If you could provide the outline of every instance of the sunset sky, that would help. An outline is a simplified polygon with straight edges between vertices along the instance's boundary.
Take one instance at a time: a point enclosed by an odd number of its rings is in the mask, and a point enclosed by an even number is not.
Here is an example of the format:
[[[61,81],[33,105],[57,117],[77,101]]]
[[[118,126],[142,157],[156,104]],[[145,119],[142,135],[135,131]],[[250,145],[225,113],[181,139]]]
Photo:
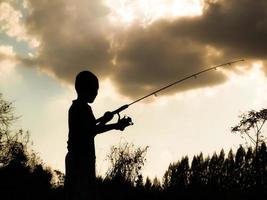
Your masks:
[[[82,70],[89,70],[96,74],[100,81],[99,94],[92,106],[95,116],[99,117],[106,111],[115,109],[174,81],[202,70],[208,67],[241,58],[245,61],[204,74],[195,79],[188,80],[146,100],[132,106],[121,114],[130,116],[135,124],[123,132],[113,131],[96,137],[97,173],[103,175],[107,168],[106,156],[112,145],[129,142],[142,147],[149,146],[144,172],[145,176],[162,178],[170,163],[178,160],[187,155],[191,158],[201,152],[207,156],[219,151],[223,148],[227,153],[230,148],[234,149],[247,142],[238,135],[230,132],[231,128],[239,122],[238,116],[246,111],[254,109],[258,110],[267,107],[267,80],[266,76],[267,42],[267,0],[261,0],[111,0],[0,0],[0,91],[7,100],[14,102],[17,115],[21,116],[14,128],[22,128],[30,131],[33,147],[48,166],[63,171],[68,131],[67,120],[68,109],[76,95],[73,85],[76,74]]]

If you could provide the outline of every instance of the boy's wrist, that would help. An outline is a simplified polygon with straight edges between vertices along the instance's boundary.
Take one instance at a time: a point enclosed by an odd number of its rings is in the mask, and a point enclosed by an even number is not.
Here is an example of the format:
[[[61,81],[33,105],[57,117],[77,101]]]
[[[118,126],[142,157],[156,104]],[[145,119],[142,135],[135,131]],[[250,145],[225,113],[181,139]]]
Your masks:
[[[114,123],[116,124],[113,124],[113,128],[116,130],[120,130],[119,129],[118,123]]]
[[[119,130],[119,127],[117,123],[112,123],[114,124],[109,124],[104,126],[108,127],[109,130],[116,129],[114,130]]]

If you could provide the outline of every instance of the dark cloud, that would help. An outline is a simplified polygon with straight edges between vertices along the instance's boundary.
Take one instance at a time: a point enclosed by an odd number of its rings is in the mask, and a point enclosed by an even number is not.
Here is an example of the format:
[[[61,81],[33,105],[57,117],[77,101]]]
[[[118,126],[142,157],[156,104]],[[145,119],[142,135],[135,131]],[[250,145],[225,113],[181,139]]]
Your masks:
[[[106,30],[108,25],[106,18],[108,11],[99,1],[92,1],[80,0],[79,2],[68,0],[59,0],[53,1],[39,0],[41,1],[29,0],[31,11],[27,19],[26,24],[28,32],[39,39],[42,43],[38,49],[38,55],[34,62],[42,68],[51,72],[61,79],[72,83],[74,76],[81,70],[89,69],[96,72],[102,76],[109,74],[110,61],[112,58],[109,52],[110,44],[107,38]]]
[[[32,62],[52,72],[60,79],[71,82],[78,71],[86,69],[90,69],[102,78],[111,77],[118,89],[123,94],[135,98],[159,88],[168,83],[201,70],[208,66],[228,61],[234,58],[257,59],[266,60],[267,26],[267,5],[266,0],[241,0],[230,0],[206,1],[202,16],[186,17],[169,20],[159,20],[146,27],[135,24],[128,28],[114,31],[115,25],[111,26],[107,18],[109,11],[100,1],[90,1],[82,0],[78,2],[69,0],[41,1],[30,0],[31,10],[27,19],[27,27],[29,33],[40,39],[41,43],[37,58]],[[173,87],[167,94],[184,90],[218,84],[226,80],[225,75],[219,73],[207,73],[196,80],[191,80],[177,87]]]
[[[259,0],[256,2],[252,0],[221,0],[213,2],[211,1],[206,4],[203,15],[195,18],[184,18],[180,20],[177,20],[170,24],[168,31],[177,37],[181,37],[185,36],[195,41],[211,45],[221,50],[223,50],[226,55],[244,56],[247,58],[265,59],[267,56],[266,52],[267,32],[267,0]]]
[[[138,27],[133,28],[123,35],[126,37],[123,48],[117,51],[117,69],[114,73],[116,82],[122,93],[125,94],[136,97],[157,89],[169,83],[202,70],[209,65],[211,60],[216,58],[216,56],[209,57],[209,48],[203,45],[193,41],[186,37],[175,37],[166,32],[166,22],[159,22],[145,29]],[[181,91],[197,87],[212,85],[224,81],[225,77],[217,73],[210,73],[212,74],[207,74],[196,81],[188,81],[179,87],[174,87],[168,92]]]
[[[130,30],[126,37],[127,38],[123,47],[118,53],[118,68],[116,80],[122,92],[137,95],[141,92],[148,92],[151,88],[155,89],[163,84],[183,77],[191,73],[202,70],[203,66],[226,61],[234,58],[257,59],[265,60],[267,56],[266,51],[267,37],[267,2],[263,0],[258,1],[248,0],[241,1],[237,0],[220,0],[218,1],[206,1],[203,15],[195,17],[185,17],[170,21],[166,20],[162,20],[155,23],[145,29]],[[226,77],[218,73],[210,73],[203,75],[199,81],[189,81],[179,87],[175,88],[170,92],[199,87],[208,86],[221,83]],[[133,84],[140,87],[132,87]]]

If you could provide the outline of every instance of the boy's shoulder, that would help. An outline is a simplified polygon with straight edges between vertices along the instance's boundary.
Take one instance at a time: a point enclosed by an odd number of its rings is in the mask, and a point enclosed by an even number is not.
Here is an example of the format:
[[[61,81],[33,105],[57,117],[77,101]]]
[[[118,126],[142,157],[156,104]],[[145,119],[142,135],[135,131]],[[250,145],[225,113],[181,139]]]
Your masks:
[[[92,112],[91,106],[86,103],[83,102],[78,100],[73,100],[71,106],[70,105],[69,111],[73,111],[84,112]]]

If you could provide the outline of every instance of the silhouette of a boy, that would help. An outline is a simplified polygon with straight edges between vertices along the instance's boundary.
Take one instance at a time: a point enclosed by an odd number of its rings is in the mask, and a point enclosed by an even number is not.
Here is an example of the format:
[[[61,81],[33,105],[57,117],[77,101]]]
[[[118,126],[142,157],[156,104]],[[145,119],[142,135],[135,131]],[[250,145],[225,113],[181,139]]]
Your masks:
[[[65,175],[66,173],[65,186],[66,194],[68,200],[87,200],[96,198],[95,185],[95,150],[94,137],[98,134],[114,129],[118,130],[122,130],[131,124],[122,119],[113,124],[105,124],[113,118],[113,114],[110,112],[106,112],[103,117],[100,118],[101,120],[96,121],[93,113],[88,103],[93,103],[97,95],[99,86],[97,77],[92,73],[88,71],[82,71],[76,76],[75,87],[77,94],[77,99],[73,101],[72,105],[70,106],[68,116],[69,132],[67,145],[68,152],[65,161]]]

